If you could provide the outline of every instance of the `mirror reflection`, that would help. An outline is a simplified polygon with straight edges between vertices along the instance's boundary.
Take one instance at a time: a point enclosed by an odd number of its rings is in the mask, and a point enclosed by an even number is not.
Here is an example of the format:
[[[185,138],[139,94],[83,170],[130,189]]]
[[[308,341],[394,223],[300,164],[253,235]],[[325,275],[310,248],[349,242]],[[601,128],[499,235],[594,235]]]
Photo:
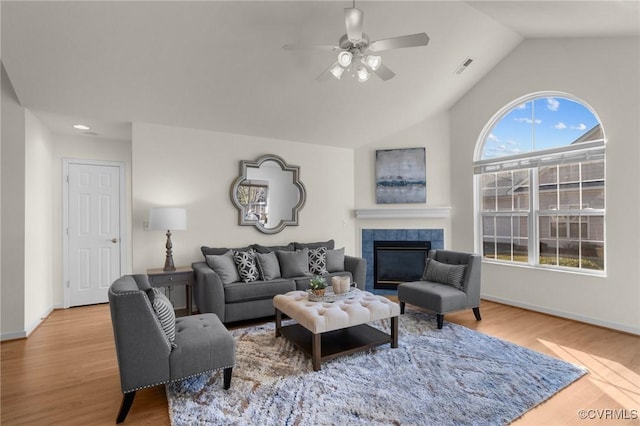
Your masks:
[[[240,168],[240,175],[235,181],[231,191],[232,201],[239,211],[239,225],[254,226],[263,233],[278,233],[288,225],[298,225],[298,212],[304,204],[306,196],[304,186],[299,179],[299,167],[286,164],[282,158],[275,155],[265,155],[254,161],[241,161]]]

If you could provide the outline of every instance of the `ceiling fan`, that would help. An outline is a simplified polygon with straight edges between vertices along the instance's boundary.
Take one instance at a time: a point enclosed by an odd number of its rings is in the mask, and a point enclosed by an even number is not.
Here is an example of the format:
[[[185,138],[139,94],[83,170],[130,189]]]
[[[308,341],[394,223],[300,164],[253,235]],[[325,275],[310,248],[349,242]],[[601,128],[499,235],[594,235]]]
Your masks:
[[[385,81],[394,77],[395,73],[382,64],[382,58],[374,53],[387,50],[411,47],[426,46],[430,40],[426,33],[420,33],[372,41],[363,31],[363,22],[364,14],[362,10],[355,8],[355,0],[352,8],[345,8],[346,33],[339,40],[338,46],[313,46],[297,44],[286,44],[282,47],[286,50],[304,50],[339,51],[336,61],[318,76],[317,80],[326,80],[331,75],[340,80],[345,71],[355,70],[359,82],[366,82],[373,73]]]

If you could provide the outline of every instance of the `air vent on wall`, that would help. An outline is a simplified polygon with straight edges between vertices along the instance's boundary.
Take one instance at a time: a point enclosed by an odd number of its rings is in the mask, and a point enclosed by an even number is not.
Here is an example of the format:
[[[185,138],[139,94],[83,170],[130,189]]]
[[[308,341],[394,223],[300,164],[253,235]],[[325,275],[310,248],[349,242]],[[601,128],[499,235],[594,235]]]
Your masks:
[[[454,73],[459,75],[460,74],[474,61],[474,59],[469,57],[465,59],[460,66],[458,66]]]

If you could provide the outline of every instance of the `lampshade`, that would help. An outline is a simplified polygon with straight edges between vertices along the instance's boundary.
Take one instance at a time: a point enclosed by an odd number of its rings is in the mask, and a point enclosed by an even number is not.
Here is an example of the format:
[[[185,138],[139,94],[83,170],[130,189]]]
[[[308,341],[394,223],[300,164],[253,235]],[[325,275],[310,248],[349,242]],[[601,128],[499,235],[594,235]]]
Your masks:
[[[149,228],[152,230],[161,230],[165,231],[186,230],[187,228],[186,208],[166,207],[159,207],[157,208],[151,208],[149,212]]]
[[[341,79],[342,74],[344,73],[345,69],[338,64],[337,64],[332,68],[330,70],[331,73],[335,78],[340,79]]]
[[[338,58],[338,62],[341,66],[345,68],[349,66],[350,65],[352,61],[353,55],[351,52],[345,51],[343,51],[339,53]]]
[[[357,69],[358,79],[359,82],[363,82],[367,81],[370,77],[371,75],[367,69],[365,67],[361,66]]]
[[[375,71],[376,70],[380,67],[381,63],[381,57],[379,56],[373,55],[369,55],[364,58],[364,63],[368,66],[373,70]]]

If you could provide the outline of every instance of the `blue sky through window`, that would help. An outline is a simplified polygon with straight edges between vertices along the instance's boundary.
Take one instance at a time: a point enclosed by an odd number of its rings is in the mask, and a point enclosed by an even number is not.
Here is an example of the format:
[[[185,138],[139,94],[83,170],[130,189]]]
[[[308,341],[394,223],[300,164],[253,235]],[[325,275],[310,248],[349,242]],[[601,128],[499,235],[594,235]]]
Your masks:
[[[515,107],[501,118],[495,125],[487,137],[483,148],[482,159],[489,159],[567,146],[581,137],[599,123],[597,119],[591,111],[581,103],[562,97],[544,97],[529,101]]]

